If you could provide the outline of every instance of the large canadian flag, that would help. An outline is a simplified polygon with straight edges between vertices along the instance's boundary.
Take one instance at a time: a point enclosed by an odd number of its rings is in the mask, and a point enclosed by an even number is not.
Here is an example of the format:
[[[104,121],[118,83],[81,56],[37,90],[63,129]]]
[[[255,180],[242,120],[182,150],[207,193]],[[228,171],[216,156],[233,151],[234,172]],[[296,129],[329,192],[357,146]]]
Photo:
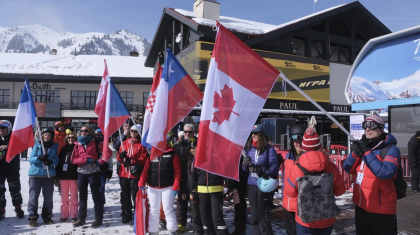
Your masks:
[[[219,23],[217,22],[218,30],[208,73],[201,113],[197,151],[195,163],[195,167],[202,169],[215,174],[238,180],[239,176],[239,169],[240,155],[258,116],[266,100],[280,73],[272,66]]]

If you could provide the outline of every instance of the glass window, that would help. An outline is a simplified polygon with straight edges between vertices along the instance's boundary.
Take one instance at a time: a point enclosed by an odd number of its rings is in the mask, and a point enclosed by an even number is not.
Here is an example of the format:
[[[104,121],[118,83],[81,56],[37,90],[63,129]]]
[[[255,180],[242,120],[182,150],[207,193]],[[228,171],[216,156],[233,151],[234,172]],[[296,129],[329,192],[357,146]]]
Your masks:
[[[56,90],[34,90],[36,91],[32,91],[33,97],[34,102],[44,102],[55,103],[59,103],[60,101],[60,92],[59,90],[55,91]]]
[[[146,107],[147,106],[147,102],[149,97],[150,92],[143,92],[143,106]]]
[[[80,104],[87,105],[95,105],[96,103],[96,102],[98,91],[71,91],[71,104],[76,105],[82,105]]]
[[[133,104],[133,96],[134,92],[126,91],[121,91],[120,94],[122,99],[125,103],[128,106],[132,106]]]
[[[10,102],[10,89],[0,89],[0,103],[5,103]]]

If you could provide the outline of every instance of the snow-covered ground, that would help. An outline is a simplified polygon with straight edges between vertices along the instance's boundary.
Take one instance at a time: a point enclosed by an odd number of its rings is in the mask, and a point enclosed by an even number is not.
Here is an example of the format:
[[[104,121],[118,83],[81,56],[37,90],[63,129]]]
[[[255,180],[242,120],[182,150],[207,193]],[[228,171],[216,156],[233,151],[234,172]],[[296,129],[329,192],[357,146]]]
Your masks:
[[[121,223],[120,193],[120,189],[118,177],[115,173],[116,171],[116,164],[114,164],[114,174],[112,178],[106,185],[106,202],[104,218],[104,225],[96,229],[91,228],[91,224],[94,220],[93,202],[89,194],[88,201],[88,216],[86,220],[87,224],[85,226],[74,228],[70,222],[61,223],[57,222],[60,218],[60,209],[61,197],[56,187],[54,193],[54,207],[53,211],[55,224],[49,225],[43,224],[41,216],[38,220],[38,227],[32,228],[29,227],[27,217],[28,213],[27,208],[29,193],[28,179],[29,161],[21,160],[21,169],[20,173],[21,177],[22,193],[23,201],[22,208],[25,212],[25,219],[18,219],[15,215],[8,188],[6,192],[7,205],[6,208],[6,218],[0,221],[0,235],[13,234],[26,234],[30,235],[51,234],[65,234],[63,235],[78,234],[132,234],[132,226]],[[224,210],[224,217],[230,232],[234,231],[233,219],[234,217],[234,211],[232,207],[232,203],[225,203]],[[337,204],[342,209],[347,209],[351,201],[351,193],[348,192],[342,196],[337,198]],[[272,222],[273,230],[275,235],[286,234],[284,228],[280,226],[274,221]],[[41,213],[43,198],[41,193],[39,200],[39,209],[38,213]],[[247,224],[247,234],[252,234],[251,226]],[[191,233],[191,226],[188,222],[186,234]],[[160,234],[168,234],[168,231],[161,229]],[[279,220],[276,216],[272,216],[272,220]]]

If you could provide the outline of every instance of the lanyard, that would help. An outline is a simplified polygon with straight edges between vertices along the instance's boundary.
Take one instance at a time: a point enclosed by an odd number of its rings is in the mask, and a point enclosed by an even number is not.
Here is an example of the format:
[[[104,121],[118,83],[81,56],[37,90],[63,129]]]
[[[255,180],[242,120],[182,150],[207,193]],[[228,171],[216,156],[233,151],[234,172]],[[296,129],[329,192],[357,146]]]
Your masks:
[[[255,165],[257,165],[258,160],[259,156],[259,152],[256,148],[255,153]]]

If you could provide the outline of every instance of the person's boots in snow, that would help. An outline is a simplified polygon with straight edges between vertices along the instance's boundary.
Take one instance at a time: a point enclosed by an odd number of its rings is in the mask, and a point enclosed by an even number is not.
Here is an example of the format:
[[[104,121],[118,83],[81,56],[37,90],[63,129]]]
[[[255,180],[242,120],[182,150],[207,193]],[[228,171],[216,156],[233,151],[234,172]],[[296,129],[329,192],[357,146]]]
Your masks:
[[[16,206],[14,211],[15,211],[17,217],[21,219],[24,218],[24,212],[21,208],[21,206]]]
[[[103,225],[103,224],[102,220],[96,220],[92,223],[91,227],[94,228],[96,228],[102,225]]]
[[[125,224],[126,224],[132,220],[132,216],[130,212],[126,211],[125,210],[122,214],[122,223]]]
[[[32,227],[36,227],[37,225],[37,220],[39,216],[37,215],[39,214],[37,214],[33,216],[29,216],[28,218],[29,222],[29,226]]]
[[[45,224],[53,224],[54,222],[51,218],[54,216],[51,214],[50,213],[48,209],[48,208],[43,207],[42,210],[41,216]]]
[[[85,219],[77,219],[77,220],[74,224],[73,222],[73,227],[78,227],[86,224]]]

